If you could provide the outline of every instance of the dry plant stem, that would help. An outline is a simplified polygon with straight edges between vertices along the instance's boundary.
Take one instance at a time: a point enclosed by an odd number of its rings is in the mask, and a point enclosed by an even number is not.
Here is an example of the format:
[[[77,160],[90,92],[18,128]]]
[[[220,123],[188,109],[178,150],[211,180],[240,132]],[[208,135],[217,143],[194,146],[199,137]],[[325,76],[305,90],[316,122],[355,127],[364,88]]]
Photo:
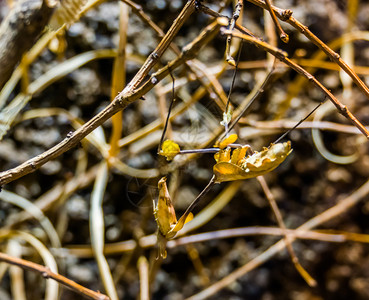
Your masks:
[[[193,265],[195,269],[195,270],[198,275],[200,279],[200,284],[201,286],[205,286],[209,285],[210,281],[209,277],[206,273],[206,269],[205,269],[200,257],[199,252],[196,248],[196,247],[191,244],[187,244],[185,248],[186,248],[187,254]]]
[[[204,83],[203,76],[207,77],[211,83],[214,91],[220,100],[221,99],[226,104],[226,97],[223,89],[220,83],[214,77],[210,76],[206,70],[203,66],[198,60],[194,59],[185,63],[189,70],[194,74],[196,78],[203,86],[208,86]],[[164,33],[151,19],[148,15],[146,15],[141,6],[137,4],[130,0],[120,0],[130,6],[135,14],[140,17],[143,22],[144,22],[156,32],[159,37],[164,37]],[[180,55],[181,52],[177,45],[171,42],[170,48],[175,54]],[[223,109],[221,102],[217,101],[219,99],[215,99],[219,107]],[[209,90],[210,92],[210,87],[207,87]],[[202,74],[197,74],[200,72]]]
[[[342,69],[335,63],[322,60],[320,58],[316,59],[312,58],[313,59],[297,58],[291,60],[301,66],[306,67],[310,67],[316,69],[322,69],[338,71]],[[257,60],[253,61],[243,61],[238,64],[239,69],[245,70],[254,69],[260,69],[264,68],[268,66],[267,60]],[[369,69],[367,66],[363,66],[353,65],[353,69],[357,74],[362,75],[369,75]],[[277,65],[277,67],[282,67],[283,64],[280,61]],[[307,68],[305,69],[311,73],[313,73]]]
[[[55,205],[57,204],[61,205],[63,203],[57,202],[61,199],[66,199],[72,194],[79,189],[82,189],[87,187],[92,183],[96,176],[98,168],[98,165],[92,167],[87,171],[66,181],[64,184],[56,184],[53,188],[46,192],[37,199],[34,203],[38,208],[44,212],[52,208],[56,208]],[[4,228],[13,228],[26,221],[33,217],[28,211],[22,211],[11,214],[7,219]]]
[[[345,125],[337,123],[326,121],[305,121],[295,129],[307,129],[316,128],[322,130],[337,132],[352,134],[362,134],[356,127],[349,125]],[[252,127],[260,129],[274,129],[279,132],[283,131],[287,129],[292,129],[296,125],[296,121],[292,120],[287,120],[285,119],[273,121],[256,121],[246,120],[241,119],[238,124],[244,125],[246,124]],[[366,128],[369,129],[369,127]]]
[[[138,266],[140,281],[140,300],[148,300],[150,299],[149,286],[149,265],[147,260],[146,257],[142,256],[138,259],[137,267]]]
[[[112,103],[77,130],[69,134],[65,139],[55,146],[41,154],[29,160],[17,167],[0,173],[0,186],[10,182],[34,171],[50,160],[55,158],[77,145],[83,138],[119,111],[125,109],[128,105],[141,97],[153,88],[154,84],[169,74],[170,70],[173,70],[184,63],[187,60],[191,59],[196,56],[201,47],[206,44],[218,34],[219,30],[219,25],[215,22],[207,27],[193,42],[185,47],[181,55],[156,73],[152,75],[148,81],[135,91],[126,91],[126,89],[117,96]]]
[[[195,0],[189,0],[186,4],[168,31],[154,51],[148,57],[144,64],[136,74],[129,84],[125,88],[120,95],[125,95],[128,93],[132,93],[140,84],[155,64],[157,63],[164,52],[170,45],[173,39],[176,35],[184,23],[188,18],[195,10]]]
[[[233,30],[240,15],[243,5],[243,0],[238,0],[237,4],[236,4],[234,12],[229,24],[229,30]],[[226,42],[226,61],[231,65],[235,67],[236,65],[236,63],[233,57],[231,56],[230,51],[232,36],[228,36]]]
[[[316,286],[317,282],[312,278],[302,266],[299,261],[298,257],[296,255],[294,250],[284,222],[280,211],[278,207],[274,197],[267,184],[263,176],[258,176],[257,179],[262,188],[265,195],[268,201],[277,220],[278,224],[285,236],[285,241],[286,247],[291,257],[293,263],[296,269],[307,283],[312,287]]]
[[[275,25],[278,32],[280,38],[284,43],[288,43],[289,39],[289,37],[284,31],[279,23],[272,7],[271,1],[269,0],[265,0],[266,5],[268,10]]]
[[[300,239],[321,241],[335,243],[341,243],[349,241],[369,243],[369,235],[344,232],[328,231],[329,232],[295,229],[287,229],[284,232],[281,228],[256,226],[257,227],[246,227],[227,229],[196,234],[178,238],[167,242],[167,248],[169,249],[184,245],[209,241],[213,241],[216,239],[223,239],[239,237],[254,236],[262,236],[266,235],[273,236],[285,236],[286,233],[295,239]],[[128,240],[126,241],[105,244],[104,253],[106,255],[115,255],[133,251],[137,248],[137,242],[133,240]],[[84,245],[72,245],[68,247],[68,254],[81,258],[91,258],[93,254],[91,247]],[[156,235],[149,235],[143,237],[138,241],[139,247],[146,249],[155,246],[157,242]]]
[[[126,51],[128,22],[129,17],[128,10],[128,6],[123,3],[119,3],[120,10],[119,27],[119,40],[117,56],[115,57],[113,67],[112,81],[111,96],[111,101],[114,101],[115,96],[121,91],[123,90],[126,80],[125,75]],[[119,139],[121,138],[122,132],[123,113],[124,112],[120,111],[112,117],[112,133],[110,143],[109,156],[116,156],[119,152]]]
[[[329,242],[340,243],[348,241],[348,240],[344,234],[335,234],[323,233],[315,231],[302,231],[290,229],[282,230],[281,228],[265,227],[244,227],[242,228],[235,228],[209,232],[201,233],[179,238],[168,242],[167,245],[168,248],[174,248],[181,245],[186,245],[192,243],[196,243],[208,241],[213,241],[216,239],[222,239],[240,237],[261,235],[282,236],[286,234],[293,237],[300,239],[315,240]]]
[[[272,81],[274,69],[274,64],[271,69],[267,74],[261,85],[254,94],[251,98],[246,104],[246,105],[241,106],[236,110],[234,114],[236,115],[235,119],[231,122],[226,131],[221,135],[219,137],[216,142],[219,143],[234,127],[239,121],[244,114],[250,109],[252,104],[262,95],[264,91],[266,86]]]
[[[132,143],[145,136],[159,129],[164,126],[164,123],[157,119],[157,120],[136,131],[130,135],[120,140],[119,146],[122,147]],[[170,117],[170,122],[176,117],[183,113],[186,109],[201,99],[206,93],[206,88],[201,86],[196,91],[192,96],[190,100],[184,103],[180,103],[176,108],[174,108],[173,112]],[[225,64],[224,64],[221,70],[216,75],[217,78],[222,75],[226,69]],[[210,83],[205,86],[208,87],[210,86]]]
[[[273,9],[276,15],[279,19],[288,23],[299,31],[303,34],[317,46],[323,51],[347,73],[366,96],[369,100],[369,89],[361,79],[357,75],[341,58],[339,54],[334,51],[324,43],[308,29],[308,27],[304,25],[294,18],[292,16],[292,10],[285,10],[272,6]],[[267,10],[267,6],[265,2],[260,0],[247,0],[250,2]]]
[[[163,131],[161,137],[158,147],[157,153],[159,153],[161,151],[161,147],[167,132],[169,126],[169,129],[171,125],[169,121],[171,112],[175,101],[175,79],[172,73],[170,71],[170,76],[172,80],[172,90],[171,101],[168,110],[164,125]]]
[[[24,271],[23,269],[13,265],[9,268],[9,272],[11,284],[11,293],[14,300],[26,300],[26,294],[24,280]],[[22,254],[21,245],[18,241],[14,239],[10,239],[8,242],[7,249],[7,253],[11,253],[13,257],[20,258]]]
[[[319,89],[321,89],[335,106],[339,112],[351,122],[369,139],[369,132],[356,118],[349,110],[346,105],[344,105],[329,91],[312,75],[303,68],[295,63],[287,57],[287,53],[264,42],[257,39],[244,34],[229,31],[225,30],[223,34],[230,34],[236,37],[242,38],[244,40],[257,46],[262,48],[266,51],[270,53],[293,69],[300,74],[305,77],[311,82],[315,84]]]
[[[229,20],[230,23],[232,19],[225,15],[223,15],[199,3],[198,5],[198,9],[200,10],[204,13],[215,18],[225,18]],[[235,23],[235,28],[236,28],[242,32],[251,36],[253,36],[255,37],[253,33],[246,28],[241,25],[237,23]]]
[[[261,254],[252,260],[228,275],[219,281],[197,294],[187,299],[188,300],[197,300],[204,299],[213,295],[247,273],[256,268],[268,260],[280,251],[286,247],[285,241],[281,240],[273,245]],[[296,231],[307,231],[324,223],[332,219],[337,216],[346,212],[366,196],[369,194],[369,181],[368,181],[349,196],[344,199],[334,206],[313,218],[297,228]],[[290,236],[292,242],[297,238]]]
[[[35,1],[32,0],[20,1],[19,0],[1,24],[0,29],[0,90],[10,77],[15,67],[19,62],[25,52],[31,48],[37,38],[41,33],[48,21],[53,11],[53,9],[47,6],[46,2],[42,0]]]
[[[96,260],[102,283],[106,292],[112,300],[119,300],[115,284],[114,283],[109,265],[103,253],[105,241],[105,231],[104,216],[102,204],[107,185],[109,171],[107,162],[105,161],[100,164],[91,195],[91,206],[89,214],[89,225],[90,237],[95,259]]]
[[[98,292],[93,291],[84,287],[69,279],[59,274],[52,272],[50,269],[38,264],[22,259],[10,256],[6,254],[0,252],[0,260],[7,263],[18,266],[24,269],[30,270],[34,272],[40,273],[44,278],[48,279],[52,279],[60,283],[70,289],[74,291],[87,298],[97,300],[109,300],[109,297]]]

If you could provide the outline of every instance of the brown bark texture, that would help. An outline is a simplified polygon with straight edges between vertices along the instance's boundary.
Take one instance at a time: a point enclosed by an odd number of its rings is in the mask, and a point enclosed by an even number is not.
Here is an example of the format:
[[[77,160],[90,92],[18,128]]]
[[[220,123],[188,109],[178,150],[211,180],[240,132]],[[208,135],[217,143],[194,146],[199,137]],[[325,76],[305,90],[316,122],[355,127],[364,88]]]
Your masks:
[[[48,7],[44,1],[40,0],[27,0],[17,2],[6,18],[5,18],[0,26],[0,90],[10,77],[14,69],[19,62],[26,51],[31,48],[37,38],[45,27],[52,13],[52,8]]]

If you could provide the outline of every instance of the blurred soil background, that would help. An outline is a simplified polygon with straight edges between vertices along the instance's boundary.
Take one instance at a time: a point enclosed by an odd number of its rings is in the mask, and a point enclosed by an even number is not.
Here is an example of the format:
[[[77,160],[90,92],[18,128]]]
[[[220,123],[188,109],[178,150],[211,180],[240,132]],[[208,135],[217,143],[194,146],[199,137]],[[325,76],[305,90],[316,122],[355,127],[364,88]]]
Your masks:
[[[31,233],[51,250],[58,264],[60,273],[86,287],[104,292],[97,263],[91,254],[78,254],[78,249],[88,249],[91,243],[89,227],[90,202],[96,171],[88,177],[87,172],[97,166],[102,159],[100,151],[89,143],[83,143],[46,164],[35,172],[2,187],[35,203],[42,197],[53,200],[44,210],[57,232],[63,249],[54,248],[37,220],[30,218],[20,223],[22,209],[5,201],[0,201],[0,227]],[[265,177],[280,209],[287,227],[293,229],[339,202],[365,183],[369,174],[368,142],[362,134],[332,131],[319,131],[326,150],[319,151],[313,141],[311,129],[303,125],[290,133],[286,139],[291,140],[293,151],[283,164]],[[286,249],[214,295],[210,299],[369,299],[369,245],[357,242],[332,243],[325,241],[299,239],[292,244],[301,263],[318,284],[315,288],[309,287],[295,269]],[[37,109],[60,108],[86,122],[110,103],[113,61],[111,57],[94,60],[61,78],[34,96],[22,111],[0,144],[0,170],[7,170],[45,151],[63,139],[73,129],[70,119],[64,114],[21,120],[23,113]],[[199,292],[256,257],[282,237],[257,235],[205,241],[168,249],[168,258],[156,263],[151,287],[152,299],[183,299]],[[308,114],[325,96],[306,80],[291,101],[286,101],[300,75],[277,61],[274,78],[260,98],[234,129],[241,144],[249,144],[257,151],[267,146],[288,129],[278,127],[277,119],[294,124]],[[156,225],[152,212],[152,200],[158,197],[157,183],[161,176],[139,178],[133,174],[124,174],[113,167],[110,171],[103,202],[106,244],[138,239],[156,232]],[[30,82],[64,61],[86,51],[116,48],[119,40],[119,1],[105,1],[89,11],[60,38],[66,43],[65,52],[57,54],[47,48],[29,68]],[[360,0],[351,26],[348,7],[354,0],[273,0],[277,7],[292,10],[295,17],[327,44],[349,32],[369,30],[369,2]],[[260,226],[279,227],[257,179],[249,179],[236,186],[233,198],[217,215],[191,234],[239,227]],[[216,93],[207,94],[172,121],[169,136],[184,149],[197,148],[212,138],[212,134],[221,124],[223,109],[216,104]],[[169,189],[178,217],[209,182],[215,161],[212,155],[204,154],[181,163],[186,157],[175,158],[168,179]],[[156,120],[163,120],[171,99],[172,79],[168,76],[142,99],[135,102],[123,111],[123,137],[128,137]],[[119,251],[106,255],[120,299],[137,299],[140,289],[137,261],[143,254],[153,266],[158,251],[153,247],[142,249],[138,247],[131,251]],[[345,85],[337,66],[324,57],[313,74],[365,124],[369,123],[369,100],[351,83]],[[268,63],[266,53],[253,45],[244,43],[231,99],[233,106],[239,106],[265,74]],[[127,54],[126,75],[128,83],[159,41],[155,33],[130,10],[127,37]],[[163,175],[168,162],[156,154],[162,128],[125,145],[120,149],[119,160],[136,169],[156,169]],[[363,201],[318,228],[367,234],[369,226],[369,204],[366,195]],[[280,22],[291,39],[287,45],[277,39],[277,45],[306,68],[314,63],[313,56],[319,49],[289,25]],[[179,0],[151,0],[138,3],[165,33],[186,2]],[[219,36],[201,50],[197,58],[210,74],[215,74],[224,64],[225,36]],[[212,18],[197,10],[185,24],[174,41],[180,48],[192,41]],[[267,41],[265,26],[266,11],[246,1],[244,5],[243,25]],[[364,66],[358,72],[365,83],[369,85],[369,42],[359,38],[351,44],[354,50],[349,56],[351,66]],[[190,99],[201,85],[196,79],[186,83],[188,70],[182,67],[175,70],[176,96],[174,108]],[[44,298],[45,278],[25,270],[24,277],[28,300]],[[234,183],[222,183],[214,186],[194,211],[194,216]],[[327,103],[320,108],[322,120],[353,126]],[[70,193],[60,191],[56,199],[44,195],[69,181],[75,181],[79,175],[88,180]],[[0,300],[14,299],[11,288],[12,277],[1,268]],[[43,264],[38,253],[27,244],[18,239],[23,258]],[[231,87],[233,68],[229,65],[219,81],[226,95]],[[342,157],[333,162],[328,160],[320,153],[344,156],[357,155],[346,165]],[[62,287],[61,299],[82,299],[79,295]],[[102,126],[106,141],[110,139],[113,122],[109,121]],[[160,66],[176,57],[169,49],[160,60]],[[206,1],[202,3],[218,11],[220,1]],[[9,238],[2,238],[1,243],[2,251],[9,251]],[[8,9],[5,1],[0,5],[2,19],[6,16]],[[232,16],[233,3],[226,5],[223,14]],[[159,95],[165,96],[164,109],[160,108]],[[13,98],[22,89],[19,84],[12,94]],[[323,61],[332,68],[323,68]]]

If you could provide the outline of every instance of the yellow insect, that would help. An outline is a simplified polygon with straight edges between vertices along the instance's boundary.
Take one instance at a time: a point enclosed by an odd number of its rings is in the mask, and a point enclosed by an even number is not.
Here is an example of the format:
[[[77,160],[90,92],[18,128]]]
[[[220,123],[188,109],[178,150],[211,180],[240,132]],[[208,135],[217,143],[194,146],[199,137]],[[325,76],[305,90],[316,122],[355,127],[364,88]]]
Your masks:
[[[174,238],[178,231],[182,229],[185,223],[189,222],[194,218],[192,213],[182,215],[182,217],[177,221],[175,210],[173,205],[167,188],[166,181],[166,177],[164,177],[159,180],[158,184],[159,192],[159,196],[157,205],[155,204],[155,200],[153,200],[153,206],[154,216],[157,223],[158,229],[158,239],[159,253],[161,257],[165,258],[167,254],[165,247],[166,241],[169,239]]]
[[[231,148],[227,147],[227,148],[216,153],[214,157],[217,163],[214,165],[213,170],[215,177],[215,182],[220,183],[220,182],[238,180],[246,179],[256,177],[270,172],[280,165],[292,151],[290,141],[283,143],[271,144],[269,148],[265,148],[260,152],[255,152],[251,155],[246,156],[247,150],[251,147],[245,146],[235,149],[231,155]]]

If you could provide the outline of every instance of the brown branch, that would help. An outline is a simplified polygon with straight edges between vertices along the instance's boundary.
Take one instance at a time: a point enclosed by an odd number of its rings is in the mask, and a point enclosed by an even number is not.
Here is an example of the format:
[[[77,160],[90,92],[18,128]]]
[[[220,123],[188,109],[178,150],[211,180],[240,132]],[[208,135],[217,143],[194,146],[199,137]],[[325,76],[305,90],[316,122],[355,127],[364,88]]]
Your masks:
[[[40,273],[45,279],[52,279],[60,283],[66,287],[74,291],[87,298],[97,300],[107,300],[111,299],[107,296],[98,292],[93,291],[84,287],[69,279],[59,274],[53,272],[48,268],[44,266],[22,259],[10,256],[4,253],[0,253],[0,260],[7,263],[21,267],[23,269],[30,270],[34,272]]]
[[[199,2],[198,3],[198,9],[200,10],[204,13],[215,18],[224,18],[228,19],[229,24],[230,23],[232,19],[229,17],[213,10],[205,6]],[[253,33],[246,28],[244,27],[240,24],[236,22],[234,27],[236,28],[242,32],[251,36],[253,36],[255,37]]]
[[[233,30],[240,15],[243,5],[243,0],[241,1],[239,0],[236,5],[235,8],[234,12],[231,19],[230,18],[229,29],[232,30]],[[226,42],[226,51],[225,49],[226,55],[226,61],[231,65],[234,67],[236,67],[236,62],[233,57],[232,57],[230,52],[232,36],[228,36]]]
[[[340,113],[348,119],[352,123],[369,139],[369,132],[356,118],[349,110],[346,105],[344,105],[328,90],[311,74],[291,60],[287,57],[287,53],[264,42],[256,38],[243,34],[235,32],[232,32],[228,30],[224,30],[223,33],[229,35],[240,38],[261,48],[270,53],[290,67],[297,72],[308,79],[309,81],[313,83],[326,94],[326,95],[335,106]]]
[[[42,31],[48,22],[53,10],[47,6],[46,1],[38,0],[28,0],[18,2],[1,24],[0,29],[0,90],[10,77],[15,67],[21,59],[24,53],[32,47],[36,39]]]
[[[269,12],[278,32],[280,38],[284,43],[288,43],[289,39],[289,37],[284,31],[279,23],[272,7],[271,0],[265,0],[267,8],[267,9]]]
[[[189,0],[186,4],[168,31],[154,51],[148,57],[144,64],[136,74],[129,84],[126,86],[122,93],[125,94],[133,92],[140,84],[155,64],[157,63],[164,52],[169,46],[181,27],[188,18],[195,10],[195,0]]]
[[[55,146],[41,154],[12,169],[0,173],[0,186],[8,183],[34,171],[50,160],[55,158],[77,145],[82,139],[107,120],[119,111],[125,109],[128,105],[141,97],[151,90],[155,84],[168,75],[170,71],[181,65],[186,61],[195,57],[200,49],[218,34],[220,26],[215,22],[205,28],[192,43],[184,47],[182,54],[176,59],[170,62],[168,65],[152,75],[149,80],[138,89],[134,91],[126,90],[126,89],[115,97],[114,101],[98,114],[74,132],[69,133],[65,139]]]
[[[210,79],[205,69],[202,65],[197,59],[194,59],[185,63],[185,64],[195,77],[204,87],[208,86],[205,84],[204,77],[207,77],[211,83],[212,87],[207,87],[209,95],[214,92],[218,96],[215,100],[218,106],[222,109],[224,109],[224,105],[222,105],[222,102],[226,103],[226,97],[224,92],[219,82],[215,79]],[[156,25],[151,19],[144,11],[141,6],[130,0],[120,0],[124,3],[130,6],[132,10],[139,18],[156,32],[159,37],[164,37],[164,33],[159,26]],[[175,54],[180,55],[181,51],[175,43],[170,43],[170,48]],[[221,101],[217,101],[219,97]]]
[[[324,43],[308,29],[308,27],[304,25],[294,18],[292,16],[293,11],[289,10],[285,10],[272,6],[273,9],[276,15],[279,19],[288,23],[304,35],[324,52],[330,59],[336,63],[347,73],[366,96],[369,100],[369,88],[365,84],[356,74],[341,58],[339,54],[334,51]],[[261,0],[247,0],[250,2],[267,10],[267,6],[265,2]]]

